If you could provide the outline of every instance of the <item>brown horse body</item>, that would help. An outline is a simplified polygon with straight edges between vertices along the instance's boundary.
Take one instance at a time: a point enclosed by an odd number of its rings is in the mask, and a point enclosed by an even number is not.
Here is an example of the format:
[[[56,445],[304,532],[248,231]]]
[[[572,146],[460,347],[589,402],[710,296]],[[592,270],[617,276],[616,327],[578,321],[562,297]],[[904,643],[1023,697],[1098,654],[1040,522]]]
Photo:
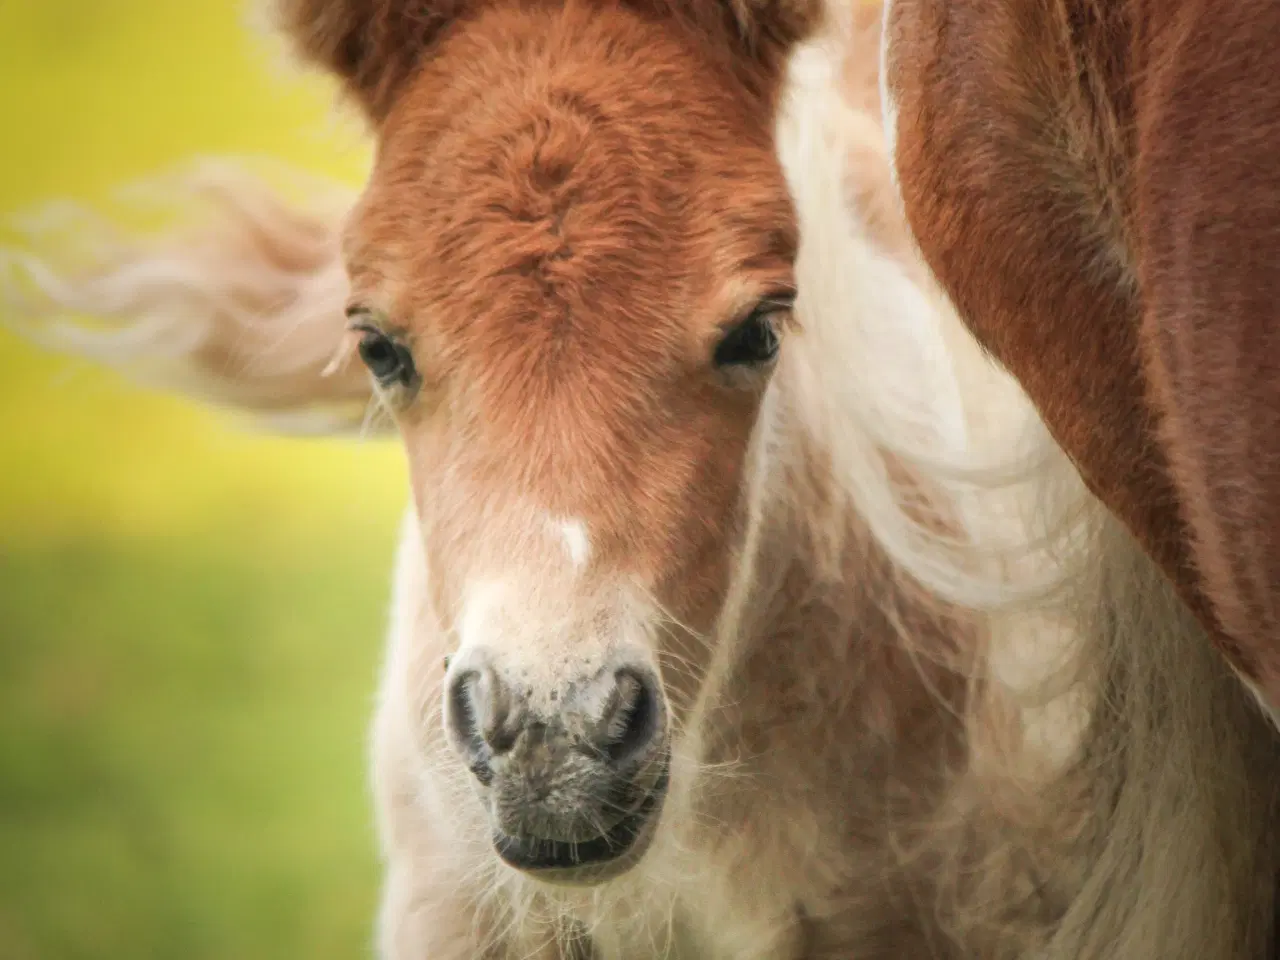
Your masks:
[[[1280,85],[1270,39],[1280,27],[1280,4],[1224,4],[1201,0],[894,0],[887,17],[885,90],[893,111],[894,159],[905,209],[926,260],[978,339],[1018,378],[1095,493],[1116,513],[1163,568],[1234,668],[1268,706],[1280,708],[1280,336],[1273,318],[1280,282],[1275,263],[1280,244]]]

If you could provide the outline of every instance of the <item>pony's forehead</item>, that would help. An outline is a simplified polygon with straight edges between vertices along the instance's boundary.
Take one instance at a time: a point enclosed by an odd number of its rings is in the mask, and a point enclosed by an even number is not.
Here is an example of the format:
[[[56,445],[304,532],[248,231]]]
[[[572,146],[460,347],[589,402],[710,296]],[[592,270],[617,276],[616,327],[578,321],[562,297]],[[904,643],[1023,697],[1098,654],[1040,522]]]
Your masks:
[[[722,126],[691,124],[675,102],[662,109],[634,109],[590,90],[519,85],[470,102],[474,116],[413,116],[384,139],[375,171],[348,234],[348,263],[357,292],[381,299],[384,310],[428,323],[466,326],[469,335],[521,325],[527,337],[568,333],[580,339],[597,328],[616,338],[624,328],[632,351],[685,349],[697,342],[672,343],[675,327],[703,334],[757,297],[788,286],[799,237],[793,208],[772,139],[772,120],[765,114],[735,137]]]
[[[572,180],[575,195],[592,190],[598,200],[612,200],[620,215],[640,199],[650,219],[656,208],[665,207],[671,227],[698,222],[700,198],[713,207],[751,199],[737,196],[744,183],[757,183],[774,192],[783,186],[774,148],[773,113],[783,71],[770,69],[750,83],[733,66],[745,67],[749,59],[723,50],[727,42],[645,18],[617,3],[565,8],[552,4],[539,7],[492,5],[481,19],[460,25],[426,61],[379,131],[379,160],[373,173],[389,202],[413,202],[414,195],[456,210],[482,203],[504,201],[516,215],[531,215],[519,202]]]
[[[773,109],[724,62],[698,46],[697,36],[604,3],[588,12],[493,8],[492,17],[462,24],[425,64],[383,126],[373,176],[348,231],[347,259],[355,293],[411,333],[423,373],[466,388],[451,412],[503,429],[547,424],[548,442],[588,425],[597,431],[594,449],[618,449],[598,431],[648,435],[655,401],[670,407],[690,391],[699,392],[721,328],[744,315],[759,298],[790,288],[798,239],[795,215],[774,142]]]

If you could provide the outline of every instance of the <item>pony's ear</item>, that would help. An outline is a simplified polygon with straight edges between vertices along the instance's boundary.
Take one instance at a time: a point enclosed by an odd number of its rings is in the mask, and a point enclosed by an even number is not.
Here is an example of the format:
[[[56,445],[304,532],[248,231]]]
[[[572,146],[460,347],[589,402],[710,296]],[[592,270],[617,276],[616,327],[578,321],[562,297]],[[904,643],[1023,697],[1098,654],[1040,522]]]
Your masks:
[[[403,84],[411,77],[439,32],[460,14],[467,0],[269,0],[274,27],[290,41],[297,56],[305,63],[324,69],[338,78],[375,126],[384,120]]]

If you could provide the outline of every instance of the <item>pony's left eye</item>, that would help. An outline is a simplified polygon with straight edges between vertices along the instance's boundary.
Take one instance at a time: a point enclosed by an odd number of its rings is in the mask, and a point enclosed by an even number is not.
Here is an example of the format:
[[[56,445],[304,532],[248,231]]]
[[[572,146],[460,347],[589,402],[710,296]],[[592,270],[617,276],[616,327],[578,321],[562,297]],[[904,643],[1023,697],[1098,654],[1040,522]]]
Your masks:
[[[776,325],[781,316],[792,307],[793,297],[773,296],[763,300],[754,307],[750,314],[727,332],[716,347],[713,357],[714,362],[718,367],[739,366],[759,366],[770,362],[777,356],[779,341]]]
[[[377,381],[384,386],[390,386],[395,384],[410,385],[416,378],[416,371],[411,354],[406,347],[376,329],[365,327],[361,329],[362,335],[357,348],[361,359]]]

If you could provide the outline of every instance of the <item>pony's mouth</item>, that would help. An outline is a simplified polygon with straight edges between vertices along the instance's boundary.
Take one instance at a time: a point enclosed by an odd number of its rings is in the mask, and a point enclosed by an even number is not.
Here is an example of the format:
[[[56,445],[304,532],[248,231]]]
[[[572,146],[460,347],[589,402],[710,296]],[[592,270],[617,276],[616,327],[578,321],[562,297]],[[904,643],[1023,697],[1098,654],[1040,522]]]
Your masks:
[[[498,857],[509,866],[551,883],[586,885],[603,882],[624,872],[636,864],[644,853],[656,825],[669,784],[669,764],[664,762],[658,779],[635,808],[602,835],[585,841],[573,842],[494,833],[493,844]]]

